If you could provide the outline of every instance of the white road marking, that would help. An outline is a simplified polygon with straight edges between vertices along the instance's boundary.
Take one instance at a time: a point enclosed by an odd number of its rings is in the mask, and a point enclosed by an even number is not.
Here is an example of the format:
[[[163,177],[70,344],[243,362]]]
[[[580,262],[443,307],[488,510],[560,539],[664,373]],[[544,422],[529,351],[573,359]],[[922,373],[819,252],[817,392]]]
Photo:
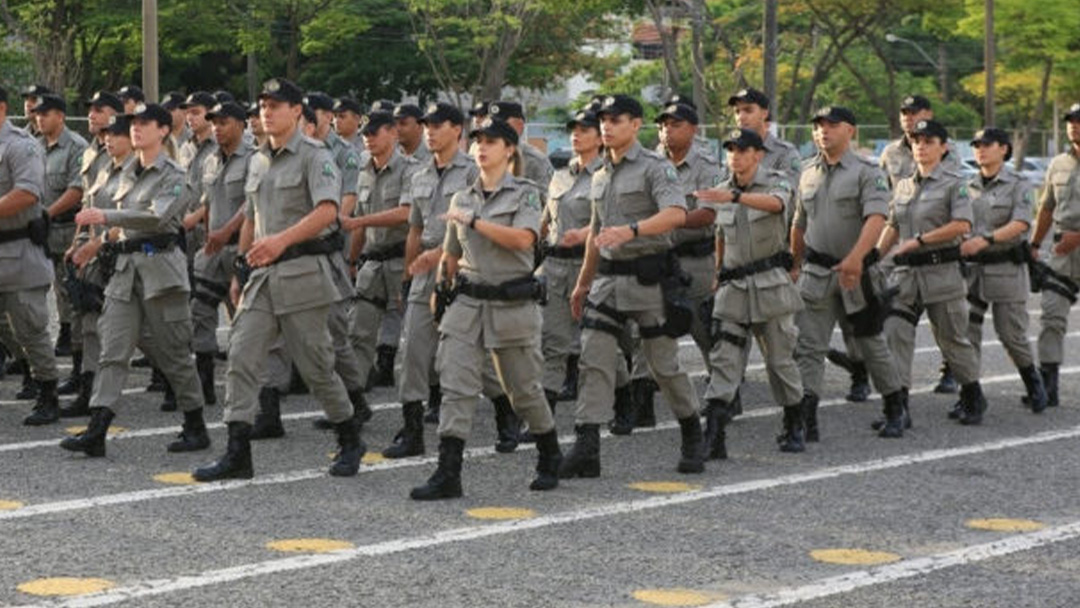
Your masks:
[[[927,451],[823,468],[811,471],[712,487],[697,491],[625,501],[520,520],[458,528],[360,546],[327,554],[307,555],[257,562],[190,575],[137,582],[96,594],[39,604],[52,607],[80,607],[100,606],[247,579],[270,574],[302,570],[351,561],[363,557],[381,556],[562,525],[677,506],[720,498],[897,468],[1080,437],[1080,425],[1024,437],[1015,437],[961,447]],[[1044,544],[1068,539],[1080,533],[1080,523],[1064,530],[1055,528],[1040,534]],[[1014,551],[1021,550],[1022,544],[1015,542],[1009,546]]]

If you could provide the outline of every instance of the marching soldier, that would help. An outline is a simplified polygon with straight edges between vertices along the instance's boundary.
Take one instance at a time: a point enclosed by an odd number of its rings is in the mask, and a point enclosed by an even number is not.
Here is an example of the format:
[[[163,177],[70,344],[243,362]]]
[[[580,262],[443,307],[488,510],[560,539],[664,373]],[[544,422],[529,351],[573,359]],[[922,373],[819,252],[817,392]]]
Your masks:
[[[727,154],[729,177],[722,186],[694,192],[703,203],[716,204],[718,289],[712,314],[715,337],[711,352],[711,378],[706,394],[706,447],[709,458],[727,459],[725,426],[734,413],[731,405],[745,373],[752,337],[756,339],[763,354],[774,399],[784,410],[783,431],[777,439],[780,451],[797,453],[805,450],[803,422],[799,403],[802,396],[802,387],[793,353],[798,332],[794,320],[795,313],[802,309],[802,303],[788,273],[792,261],[786,245],[787,207],[792,204],[792,186],[784,172],[760,167],[764,154],[764,144],[759,134],[749,129],[735,129],[722,144]]]
[[[798,276],[797,282],[805,307],[795,318],[799,333],[795,352],[804,390],[802,405],[808,441],[817,442],[819,437],[817,413],[824,372],[824,362],[833,330],[838,323],[862,356],[884,401],[885,423],[880,430],[881,437],[902,437],[907,399],[882,330],[887,310],[878,295],[884,277],[875,265],[878,261],[877,243],[888,215],[889,189],[883,172],[850,148],[856,125],[854,113],[845,108],[833,106],[818,111],[813,120],[813,135],[820,153],[807,162],[800,181],[799,194],[790,240]]]
[[[137,105],[145,103],[146,99],[145,94],[139,86],[135,85],[126,85],[117,91],[116,94],[121,100],[124,105],[124,113],[129,115],[133,114]]]
[[[354,147],[358,154],[362,155],[365,151],[362,138],[359,133],[364,114],[362,107],[356,100],[346,97],[335,99],[333,108],[334,116],[334,127],[336,132],[341,138]]]
[[[35,137],[39,136],[40,132],[33,114],[33,110],[44,95],[53,95],[54,91],[44,85],[36,84],[24,88],[21,93],[23,101],[23,115],[26,122],[26,131]]]
[[[591,187],[592,213],[584,263],[571,298],[573,315],[582,320],[581,384],[575,417],[576,443],[560,468],[560,477],[597,477],[600,473],[599,425],[611,419],[619,342],[630,319],[638,325],[643,342],[642,351],[667,403],[677,418],[682,432],[682,455],[677,470],[683,473],[701,473],[704,469],[701,428],[696,396],[687,374],[679,365],[676,340],[671,336],[686,332],[689,310],[665,305],[665,290],[673,289],[670,232],[686,223],[686,201],[678,186],[678,175],[674,167],[660,155],[644,149],[636,139],[642,123],[643,109],[638,101],[624,94],[607,97],[598,113],[605,150],[604,165],[594,174]]]
[[[483,387],[483,373],[489,353],[494,360],[501,384],[516,411],[535,433],[539,455],[530,490],[543,491],[557,487],[559,465],[562,458],[551,412],[544,399],[540,378],[542,363],[539,346],[541,318],[539,303],[544,299],[542,285],[533,275],[533,248],[539,236],[542,209],[536,185],[511,173],[512,160],[517,157],[518,134],[507,122],[490,119],[471,134],[477,143],[477,161],[481,176],[467,189],[455,194],[445,217],[448,224],[438,278],[454,282],[455,296],[440,324],[441,337],[438,349],[438,370],[444,395],[439,424],[439,466],[426,484],[413,489],[410,495],[414,500],[435,500],[462,496],[461,473],[464,444],[471,427],[476,404]]]
[[[259,95],[261,117],[270,141],[257,151],[254,162],[261,165],[258,182],[246,207],[238,251],[238,269],[231,291],[240,294],[229,345],[225,420],[228,426],[228,447],[220,460],[194,471],[196,481],[253,477],[250,440],[263,369],[270,347],[279,335],[283,335],[297,368],[335,426],[339,447],[328,472],[335,476],[355,476],[366,448],[359,437],[359,426],[342,380],[333,372],[334,356],[327,321],[330,306],[339,298],[328,256],[337,252],[341,240],[332,236],[341,189],[340,175],[326,145],[302,135],[299,128],[304,93],[288,79],[268,79]]]
[[[191,129],[187,126],[186,113],[182,107],[186,98],[178,92],[173,91],[165,94],[162,98],[160,104],[164,108],[169,111],[172,116],[172,130],[166,144],[166,150],[175,161],[179,156],[179,151],[192,137]]]
[[[409,103],[401,103],[394,108],[393,113],[397,127],[400,148],[403,154],[421,163],[425,163],[430,160],[431,154],[424,141],[424,128],[420,121],[424,113],[417,105]]]
[[[190,357],[191,326],[189,284],[185,256],[179,249],[180,221],[185,206],[182,168],[164,153],[163,146],[171,128],[171,115],[159,105],[137,105],[131,125],[131,138],[138,155],[125,165],[110,208],[85,208],[75,217],[79,226],[103,226],[116,232],[118,240],[111,247],[116,254],[115,271],[105,288],[105,302],[99,322],[102,350],[90,405],[91,418],[86,431],[62,441],[60,447],[95,457],[105,456],[105,438],[128,373],[128,365],[136,345],[143,347],[174,389],[178,406],[184,411],[184,422],[178,439],[167,446],[171,453],[206,449],[211,444],[203,418],[203,406],[195,366]]]
[[[16,345],[26,357],[28,369],[39,387],[35,407],[23,423],[32,426],[54,423],[60,418],[56,392],[58,375],[55,358],[48,331],[48,311],[46,295],[53,278],[53,268],[47,257],[47,223],[43,201],[45,164],[44,151],[27,132],[12,125],[8,120],[8,98],[6,90],[0,87],[0,316],[10,319]]]
[[[545,193],[550,184],[554,169],[546,155],[526,140],[521,140],[520,153],[523,162],[522,175],[536,183]],[[493,119],[505,121],[511,125],[521,138],[524,134],[525,124],[525,117],[521,104],[509,101],[498,101],[488,106],[488,116]]]
[[[961,254],[969,265],[967,300],[970,308],[968,337],[977,355],[981,359],[982,328],[986,312],[992,308],[994,327],[999,339],[1017,368],[1027,391],[1027,401],[1035,414],[1043,411],[1047,404],[1046,393],[1027,338],[1028,316],[1026,305],[1030,285],[1027,266],[1029,245],[1025,237],[1031,222],[1037,189],[1024,177],[1006,164],[1012,154],[1011,140],[1006,130],[990,127],[977,131],[971,143],[981,173],[968,182],[973,198],[974,227],[971,233],[961,246]]]
[[[911,132],[911,145],[917,168],[913,176],[902,179],[895,187],[888,222],[877,247],[886,254],[896,245],[892,258],[896,265],[893,276],[899,288],[884,329],[904,387],[910,389],[916,327],[923,311],[928,314],[935,339],[949,368],[961,384],[960,396],[961,412],[958,419],[964,425],[980,424],[987,405],[979,381],[979,368],[976,353],[967,336],[968,311],[965,298],[966,291],[959,263],[961,237],[971,230],[972,216],[970,193],[960,174],[952,171],[941,163],[947,152],[948,135],[944,126],[932,120],[918,122]]]
[[[1080,278],[1080,103],[1071,106],[1064,116],[1069,149],[1053,159],[1046,173],[1045,184],[1031,241],[1032,249],[1036,256],[1045,237],[1053,229],[1053,244],[1047,264],[1051,272],[1042,289],[1042,305],[1041,328],[1038,343],[1040,367],[1047,394],[1047,406],[1054,407],[1059,404],[1058,387],[1059,369],[1064,357],[1064,340],[1070,307],[1076,300],[1076,285]]]
[[[802,167],[802,160],[795,145],[773,135],[769,128],[769,123],[772,119],[769,98],[762,92],[752,88],[746,88],[738,91],[728,99],[728,106],[732,108],[736,126],[741,129],[749,129],[756,132],[763,140],[765,155],[760,165],[765,168],[784,172],[788,176],[790,184],[798,184]]]
[[[202,205],[202,190],[206,160],[217,151],[217,145],[214,139],[212,124],[207,118],[207,113],[218,103],[213,96],[203,91],[198,91],[189,95],[181,107],[185,113],[187,126],[191,129],[192,137],[180,147],[178,161],[186,171],[186,190],[185,195],[188,207],[182,223],[186,234],[187,255],[189,262],[189,267],[193,267],[195,253],[204,246],[205,238],[205,214]]]

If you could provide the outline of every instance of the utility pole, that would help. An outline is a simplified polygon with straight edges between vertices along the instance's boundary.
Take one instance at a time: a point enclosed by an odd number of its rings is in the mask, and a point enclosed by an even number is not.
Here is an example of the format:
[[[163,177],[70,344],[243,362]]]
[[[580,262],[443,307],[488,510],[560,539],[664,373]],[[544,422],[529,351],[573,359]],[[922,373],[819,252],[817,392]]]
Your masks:
[[[763,26],[764,56],[763,83],[764,93],[768,97],[772,108],[778,107],[777,90],[778,24],[777,12],[778,8],[778,0],[765,0]]]
[[[693,68],[692,81],[693,87],[692,96],[698,112],[699,124],[706,124],[708,111],[705,90],[704,74],[705,64],[703,52],[704,22],[705,13],[707,9],[705,0],[692,0],[692,48]]]
[[[984,47],[985,82],[984,111],[984,123],[989,126],[995,126],[995,48],[994,25],[994,0],[985,0]]]
[[[159,91],[158,36],[158,15],[157,0],[142,0],[142,35],[143,39],[142,88],[148,101],[156,101],[160,100]]]

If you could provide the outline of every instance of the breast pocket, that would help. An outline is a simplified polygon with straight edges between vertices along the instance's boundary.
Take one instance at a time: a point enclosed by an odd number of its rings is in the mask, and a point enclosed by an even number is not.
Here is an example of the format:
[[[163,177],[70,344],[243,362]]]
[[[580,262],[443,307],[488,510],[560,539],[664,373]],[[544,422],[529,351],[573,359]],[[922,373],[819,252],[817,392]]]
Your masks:
[[[619,184],[614,185],[618,199],[618,204],[622,213],[630,220],[638,220],[646,218],[654,214],[656,209],[646,189],[646,181],[644,176],[635,175],[622,179]]]
[[[995,197],[988,201],[987,216],[988,228],[992,230],[1007,224],[1012,218],[1013,206],[1011,201],[1007,199],[999,199]]]
[[[805,217],[810,218],[816,218],[817,209],[816,198],[818,191],[817,184],[806,189],[801,189],[799,194],[800,198],[800,203]]]
[[[734,204],[722,204],[717,207],[715,223],[718,229],[718,234],[723,238],[726,247],[733,246],[738,243],[736,220],[736,208]]]
[[[838,186],[833,196],[833,203],[835,206],[835,211],[840,218],[845,219],[856,219],[860,218],[862,209],[860,198],[859,186],[857,182],[852,180]]]

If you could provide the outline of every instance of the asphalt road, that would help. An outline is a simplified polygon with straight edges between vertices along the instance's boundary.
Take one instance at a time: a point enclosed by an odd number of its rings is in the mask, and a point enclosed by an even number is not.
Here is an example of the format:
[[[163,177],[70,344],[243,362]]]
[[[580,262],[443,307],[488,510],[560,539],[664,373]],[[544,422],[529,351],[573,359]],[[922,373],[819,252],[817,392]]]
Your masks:
[[[747,413],[729,429],[729,461],[709,463],[705,475],[677,474],[678,429],[661,402],[660,427],[602,440],[603,476],[596,480],[573,480],[546,494],[528,491],[536,453],[524,445],[511,455],[495,454],[491,405],[480,406],[464,469],[464,499],[416,504],[406,494],[434,471],[435,429],[427,427],[428,457],[365,464],[355,479],[326,476],[333,436],[310,427],[319,410],[309,396],[287,397],[287,438],[255,444],[255,480],[198,485],[159,481],[158,474],[183,473],[218,456],[225,446],[224,430],[216,424],[209,452],[175,455],[164,451],[179,425],[179,415],[158,412],[159,395],[142,392],[149,374],[134,369],[114,425],[126,429],[109,442],[107,458],[91,460],[64,452],[55,445],[75,420],[40,429],[20,426],[30,403],[13,401],[18,379],[0,382],[0,604],[64,606],[568,606],[712,605],[716,606],[1063,607],[1080,605],[1080,413],[1080,359],[1065,362],[1060,407],[1037,416],[1020,407],[1022,384],[998,343],[984,345],[983,375],[990,408],[982,427],[964,428],[944,418],[955,397],[931,394],[940,358],[925,323],[920,327],[912,404],[915,427],[900,440],[879,439],[868,424],[879,415],[880,401],[845,403],[847,377],[828,366],[821,440],[802,455],[779,454],[774,444],[781,413],[771,402],[756,349],[744,396]],[[387,388],[369,394],[378,411],[363,433],[372,454],[387,446],[400,422],[400,406]],[[562,403],[556,414],[564,440],[572,440],[572,405]],[[681,353],[688,369],[700,371],[699,354],[686,342]],[[1080,324],[1074,311],[1068,358],[1080,343]],[[324,539],[318,542],[273,544],[294,539]],[[88,595],[34,595],[96,590]]]

